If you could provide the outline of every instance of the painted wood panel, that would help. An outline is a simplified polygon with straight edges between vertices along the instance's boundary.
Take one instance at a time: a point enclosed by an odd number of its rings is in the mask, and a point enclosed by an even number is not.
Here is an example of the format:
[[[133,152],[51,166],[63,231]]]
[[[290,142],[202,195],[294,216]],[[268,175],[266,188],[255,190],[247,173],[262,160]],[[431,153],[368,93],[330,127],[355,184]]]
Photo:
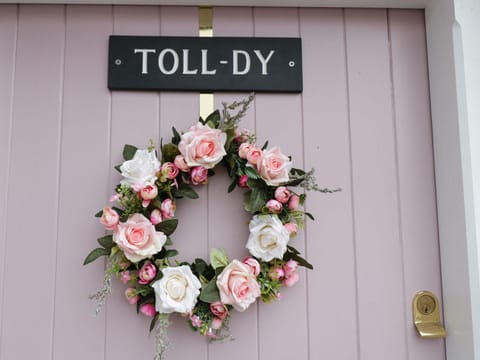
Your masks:
[[[59,170],[64,46],[65,42],[64,6],[21,6],[19,10],[13,93],[13,120],[11,134],[10,170],[8,175],[7,212],[4,283],[3,284],[4,298],[1,317],[2,321],[1,359],[50,358],[52,353],[53,327],[55,312],[56,262],[58,219]],[[24,342],[28,338],[28,347]]]
[[[444,341],[419,340],[412,327],[410,303],[414,293],[425,288],[441,294],[424,23],[422,11],[401,10],[214,8],[214,34],[218,36],[301,36],[303,44],[304,90],[301,94],[259,94],[242,125],[257,132],[259,145],[268,140],[293,157],[296,167],[315,168],[320,187],[342,187],[342,191],[333,195],[309,194],[307,207],[317,217],[293,240],[316,268],[311,272],[301,271],[301,281],[292,289],[284,289],[284,298],[273,305],[257,304],[232,319],[234,341],[223,344],[208,344],[205,339],[187,329],[184,318],[174,315],[170,333],[173,346],[168,359],[304,359],[367,360],[444,359]],[[123,297],[125,286],[116,281],[104,312],[94,319],[94,306],[86,296],[100,287],[104,264],[100,262],[82,268],[81,261],[103,231],[92,215],[105,204],[120,176],[111,168],[121,162],[121,150],[125,142],[144,148],[151,138],[156,144],[170,140],[172,126],[184,131],[197,120],[199,104],[198,93],[148,92],[109,92],[106,86],[106,59],[109,34],[198,35],[198,9],[191,7],[57,6],[1,5],[0,10],[0,206],[0,277],[1,315],[0,358],[109,359],[152,358],[153,338],[148,336],[149,319],[136,313]],[[225,193],[230,179],[220,170],[207,187],[199,190],[200,200],[183,200],[178,203],[179,228],[174,235],[175,245],[185,259],[206,258],[210,247],[226,248],[231,258],[244,258],[249,218],[241,207],[242,192]],[[215,93],[215,107],[247,95],[239,93]],[[26,204],[30,204],[35,215],[25,217]],[[32,270],[40,274],[33,280]]]

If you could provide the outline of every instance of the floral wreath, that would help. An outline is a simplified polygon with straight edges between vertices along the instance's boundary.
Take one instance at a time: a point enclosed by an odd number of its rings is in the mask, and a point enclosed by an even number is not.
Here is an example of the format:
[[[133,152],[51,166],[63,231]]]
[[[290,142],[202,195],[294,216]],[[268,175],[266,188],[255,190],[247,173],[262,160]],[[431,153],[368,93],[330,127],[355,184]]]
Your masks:
[[[149,330],[156,330],[156,359],[163,359],[168,346],[167,329],[171,312],[186,315],[191,329],[213,340],[231,339],[229,324],[233,309],[241,313],[259,298],[267,303],[280,298],[280,288],[293,286],[299,279],[298,266],[314,269],[289,242],[304,225],[305,215],[313,219],[312,215],[302,209],[306,197],[303,190],[330,192],[337,190],[319,189],[312,173],[293,168],[291,159],[283,154],[278,146],[268,149],[268,140],[263,147],[257,147],[255,135],[247,130],[239,131],[238,125],[253,99],[252,95],[242,101],[223,106],[222,114],[217,110],[182,134],[172,127],[173,137],[170,143],[161,145],[161,162],[157,157],[153,144],[142,150],[127,144],[123,150],[124,162],[116,168],[123,178],[110,199],[116,206],[106,206],[96,215],[111,234],[97,239],[101,247],[91,250],[84,262],[84,266],[102,256],[108,257],[103,288],[89,297],[98,301],[96,313],[102,308],[111,289],[111,278],[113,274],[126,285],[125,296],[129,303],[136,305],[136,311],[153,318]],[[242,260],[230,260],[224,250],[211,249],[209,262],[198,258],[192,263],[176,261],[172,266],[171,259],[179,254],[172,247],[172,236],[179,221],[174,218],[177,198],[199,198],[193,187],[207,183],[208,177],[214,175],[213,168],[219,164],[225,166],[232,181],[227,192],[233,191],[237,186],[244,190],[244,208],[253,215],[248,227],[250,232],[246,246],[251,255]],[[302,187],[302,193],[296,193],[291,187]],[[237,109],[234,116],[228,111]]]

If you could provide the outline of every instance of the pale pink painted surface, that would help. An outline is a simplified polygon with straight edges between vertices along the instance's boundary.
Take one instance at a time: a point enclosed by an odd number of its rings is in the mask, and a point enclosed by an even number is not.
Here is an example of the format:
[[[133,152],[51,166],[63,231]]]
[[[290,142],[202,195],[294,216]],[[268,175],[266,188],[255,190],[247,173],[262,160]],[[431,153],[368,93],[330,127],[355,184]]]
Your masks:
[[[424,22],[422,11],[390,10],[214,8],[214,35],[261,36],[301,36],[303,44],[304,90],[302,94],[259,94],[242,126],[256,130],[260,144],[268,140],[293,156],[296,167],[316,168],[320,185],[343,188],[336,195],[310,194],[307,209],[317,217],[294,241],[316,267],[312,272],[302,272],[302,279],[295,288],[284,290],[284,300],[272,305],[258,304],[233,318],[234,342],[208,345],[203,338],[189,331],[180,317],[175,318],[169,334],[174,345],[169,359],[234,359],[436,360],[445,358],[443,340],[420,340],[412,329],[410,301],[415,292],[425,288],[441,294],[439,267]],[[144,147],[151,140],[170,139],[172,126],[184,131],[198,117],[198,93],[109,92],[106,87],[107,44],[109,34],[198,35],[198,9],[185,7],[55,6],[1,5],[0,12],[0,297],[1,312],[0,359],[151,359],[153,351],[152,339],[148,337],[148,321],[122,299],[123,285],[116,283],[105,311],[95,319],[87,294],[99,288],[104,265],[100,262],[82,268],[81,261],[103,231],[92,215],[104,205],[119,177],[111,168],[121,161],[121,148],[125,142]],[[241,208],[241,193],[225,194],[230,179],[220,171],[207,187],[200,190],[201,200],[178,202],[179,227],[174,242],[185,260],[206,256],[210,247],[225,247],[232,257],[243,258],[249,217]],[[240,98],[245,94],[215,94],[216,105]]]

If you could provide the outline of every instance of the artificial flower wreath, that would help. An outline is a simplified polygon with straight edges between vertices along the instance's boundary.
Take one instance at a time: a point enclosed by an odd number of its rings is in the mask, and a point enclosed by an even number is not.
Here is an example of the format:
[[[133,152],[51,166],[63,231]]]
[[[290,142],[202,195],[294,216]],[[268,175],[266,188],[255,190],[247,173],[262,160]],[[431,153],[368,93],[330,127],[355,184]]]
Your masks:
[[[161,161],[159,161],[153,145],[143,150],[127,144],[123,150],[124,163],[116,167],[123,177],[110,200],[115,206],[106,206],[96,215],[111,234],[98,239],[99,247],[90,252],[84,261],[85,265],[104,255],[108,259],[103,288],[90,297],[98,300],[97,313],[105,303],[107,294],[111,292],[111,278],[113,274],[127,285],[125,296],[129,303],[136,305],[137,312],[153,317],[150,330],[156,329],[156,358],[162,359],[168,346],[167,328],[169,324],[168,315],[175,312],[186,315],[191,328],[212,340],[222,340],[230,337],[229,321],[233,310],[243,312],[260,297],[266,304],[280,297],[280,289],[284,286],[290,287],[298,281],[298,266],[313,268],[288,241],[303,227],[305,215],[314,218],[302,209],[305,199],[304,189],[331,193],[329,189],[318,189],[312,173],[293,168],[291,160],[277,147],[268,148],[268,142],[261,148],[256,145],[255,135],[247,130],[239,132],[238,125],[254,96],[250,96],[242,101],[223,106],[222,114],[217,110],[181,135],[174,127],[172,141],[161,146]],[[227,192],[233,191],[237,186],[244,190],[244,209],[252,214],[246,246],[251,255],[242,260],[230,260],[224,250],[211,249],[209,262],[198,258],[192,263],[171,260],[179,254],[172,247],[172,236],[179,222],[174,217],[177,199],[184,198],[199,198],[193,187],[206,184],[217,164],[225,165],[232,180]],[[294,191],[291,187],[301,187],[301,192]],[[234,116],[228,111],[237,109]]]

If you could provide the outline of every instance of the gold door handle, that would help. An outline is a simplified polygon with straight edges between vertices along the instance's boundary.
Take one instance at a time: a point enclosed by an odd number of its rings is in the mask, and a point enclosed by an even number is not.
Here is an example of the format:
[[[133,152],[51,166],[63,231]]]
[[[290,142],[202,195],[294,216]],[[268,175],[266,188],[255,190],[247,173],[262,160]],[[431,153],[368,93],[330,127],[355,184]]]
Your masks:
[[[421,291],[414,295],[413,304],[413,318],[415,326],[419,334],[423,338],[444,338],[448,335],[440,320],[440,306],[437,297],[432,293],[428,291]]]

